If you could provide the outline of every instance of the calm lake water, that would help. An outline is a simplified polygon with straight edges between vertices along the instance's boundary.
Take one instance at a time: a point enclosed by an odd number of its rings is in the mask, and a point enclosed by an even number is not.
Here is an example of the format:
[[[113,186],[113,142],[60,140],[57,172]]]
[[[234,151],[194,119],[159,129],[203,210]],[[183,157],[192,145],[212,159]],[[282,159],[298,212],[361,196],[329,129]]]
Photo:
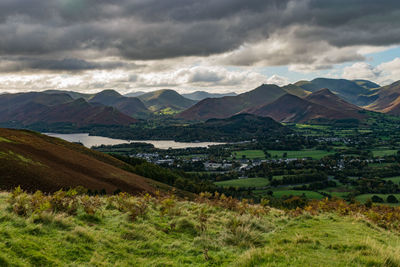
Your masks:
[[[46,135],[63,139],[70,142],[81,142],[84,146],[89,147],[103,145],[115,145],[129,143],[133,142],[134,143],[146,143],[153,144],[156,148],[163,149],[170,149],[168,148],[177,149],[195,147],[208,147],[212,145],[218,145],[224,143],[208,142],[195,142],[191,143],[185,142],[177,142],[169,140],[124,140],[98,136],[91,136],[87,133],[65,134],[49,133],[45,133]]]

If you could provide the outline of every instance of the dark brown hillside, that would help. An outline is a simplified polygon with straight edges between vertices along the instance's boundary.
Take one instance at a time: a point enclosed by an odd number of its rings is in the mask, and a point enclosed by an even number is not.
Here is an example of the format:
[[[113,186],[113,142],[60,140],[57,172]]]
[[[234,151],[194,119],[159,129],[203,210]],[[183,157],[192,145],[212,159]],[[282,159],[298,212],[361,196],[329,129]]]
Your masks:
[[[272,102],[281,96],[285,94],[285,91],[276,85],[263,85],[253,90],[236,96],[228,96],[220,98],[211,98],[205,99],[188,109],[178,114],[177,117],[189,120],[206,120],[212,118],[227,118],[236,114],[245,109],[263,104],[267,104]]]
[[[387,113],[387,114],[399,116],[400,114],[400,95],[397,99],[392,102],[391,103],[388,107],[383,110],[383,112]]]
[[[394,83],[380,88],[377,94],[378,97],[376,101],[375,101],[370,105],[367,108],[372,110],[386,113],[394,115],[400,115],[400,81],[398,81]]]
[[[333,120],[337,119],[354,118],[354,116],[358,116],[358,113],[354,112],[343,112],[326,107],[298,97],[290,94],[287,94],[270,104],[261,106],[254,108],[248,109],[242,112],[265,117],[270,117],[277,121],[282,122],[294,122],[298,123],[305,122],[317,119],[326,119]]]
[[[18,94],[10,94],[0,95],[0,122],[5,123],[11,122],[26,126],[36,123],[72,123],[78,126],[84,126],[92,124],[103,125],[126,125],[137,121],[133,118],[120,112],[114,108],[96,104],[91,104],[82,98],[74,100],[67,94],[27,93],[22,93]]]
[[[107,155],[103,154],[87,149],[80,145],[67,142],[59,139],[28,131],[5,129],[0,128],[0,189],[11,189],[19,185],[23,188],[32,191],[37,189],[47,192],[52,192],[64,188],[74,187],[79,185],[94,190],[100,190],[105,189],[109,194],[118,189],[133,193],[137,193],[145,191],[152,192],[155,190],[154,185],[159,184],[152,180],[125,171],[120,168],[128,168],[128,165]]]
[[[354,112],[358,113],[356,112],[362,109],[361,108],[348,102],[347,102],[333,93],[328,89],[321,89],[321,90],[314,92],[306,97],[305,99],[312,102],[323,106],[331,109],[336,110],[343,112],[345,111],[350,112]],[[355,117],[358,114],[354,114]]]
[[[127,115],[122,113],[118,110],[114,108],[100,105],[94,105],[87,102],[83,99],[77,99],[75,101],[60,105],[51,107],[45,112],[41,113],[41,120],[49,123],[62,122],[69,122],[76,123],[78,126],[95,124],[108,125],[127,125],[136,122],[137,120]]]
[[[99,103],[106,106],[110,106],[115,108],[125,114],[129,116],[136,117],[144,117],[149,116],[150,112],[139,98],[135,97],[126,97],[121,95],[117,92],[113,90],[105,90],[94,95],[89,100],[90,103]]]

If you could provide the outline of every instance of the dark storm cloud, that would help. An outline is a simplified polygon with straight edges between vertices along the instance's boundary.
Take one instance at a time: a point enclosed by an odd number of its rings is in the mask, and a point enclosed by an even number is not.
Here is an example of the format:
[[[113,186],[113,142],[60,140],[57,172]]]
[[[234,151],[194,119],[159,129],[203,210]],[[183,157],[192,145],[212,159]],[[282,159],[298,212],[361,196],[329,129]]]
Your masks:
[[[253,43],[267,39],[271,35],[292,27],[296,27],[295,37],[297,42],[325,41],[334,47],[341,47],[357,45],[390,45],[400,43],[400,1],[382,0],[259,0],[129,0],[1,0],[0,5],[0,55],[31,56],[37,57],[70,53],[72,59],[77,52],[81,58],[84,51],[97,51],[99,56],[121,56],[127,59],[160,59],[184,56],[204,56],[231,51],[246,43]],[[76,70],[102,67],[87,62],[70,60],[43,61],[28,65],[31,68],[69,69]]]
[[[35,58],[21,57],[0,57],[0,72],[15,72],[27,70],[37,70],[60,71],[69,71],[73,72],[97,69],[115,69],[119,68],[130,69],[130,70],[142,67],[133,63],[129,63],[117,61],[90,61],[74,58],[65,58],[60,60],[46,59]]]

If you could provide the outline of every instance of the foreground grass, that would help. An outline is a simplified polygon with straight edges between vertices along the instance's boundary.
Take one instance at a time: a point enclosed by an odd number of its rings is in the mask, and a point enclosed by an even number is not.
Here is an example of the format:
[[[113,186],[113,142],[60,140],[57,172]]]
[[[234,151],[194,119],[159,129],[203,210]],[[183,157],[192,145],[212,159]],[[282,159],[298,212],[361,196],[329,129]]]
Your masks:
[[[132,220],[130,214],[108,206],[106,197],[101,198],[103,204],[92,216],[79,209],[75,216],[62,213],[45,213],[39,216],[34,215],[22,216],[17,215],[11,210],[6,200],[10,198],[10,193],[0,193],[0,266],[187,266],[400,266],[400,239],[398,233],[379,228],[362,217],[356,216],[340,216],[333,213],[325,213],[317,215],[302,214],[294,217],[283,211],[267,208],[267,213],[251,214],[245,211],[257,206],[248,206],[246,210],[237,211],[214,205],[210,202],[203,203],[177,200],[170,198],[159,200],[148,200],[147,213]]]

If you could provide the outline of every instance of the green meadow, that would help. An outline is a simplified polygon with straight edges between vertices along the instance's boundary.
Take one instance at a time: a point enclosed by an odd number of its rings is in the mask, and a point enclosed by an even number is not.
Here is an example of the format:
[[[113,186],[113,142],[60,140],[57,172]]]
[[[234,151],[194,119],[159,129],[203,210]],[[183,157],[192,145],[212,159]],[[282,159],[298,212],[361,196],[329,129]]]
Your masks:
[[[239,179],[229,180],[225,181],[215,182],[216,185],[223,187],[230,187],[228,186],[237,187],[261,187],[269,185],[269,180],[266,178],[242,178],[244,179]]]

